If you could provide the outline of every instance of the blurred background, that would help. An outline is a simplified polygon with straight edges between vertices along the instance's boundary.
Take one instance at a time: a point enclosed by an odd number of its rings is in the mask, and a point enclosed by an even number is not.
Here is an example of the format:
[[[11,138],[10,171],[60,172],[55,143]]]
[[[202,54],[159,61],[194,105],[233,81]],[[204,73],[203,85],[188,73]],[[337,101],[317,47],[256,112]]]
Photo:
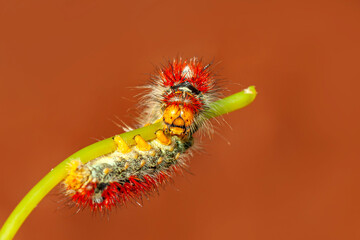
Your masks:
[[[359,148],[359,102],[360,10],[360,1],[163,1],[0,1],[0,134],[1,158],[0,179],[3,184],[0,195],[0,223],[2,224],[24,195],[51,169],[74,152],[96,141],[123,132],[115,123],[133,124],[138,91],[135,87],[145,84],[155,67],[178,55],[186,58],[195,56],[219,63],[216,70],[226,80],[227,96],[255,84],[259,93],[255,103],[225,117],[231,128],[225,124],[217,126],[217,134],[202,142],[205,152],[197,153],[191,160],[191,175],[175,178],[175,183],[140,207],[132,206],[115,210],[109,217],[94,216],[88,212],[73,214],[75,210],[64,208],[57,188],[45,198],[31,214],[14,239],[250,239],[360,239]]]

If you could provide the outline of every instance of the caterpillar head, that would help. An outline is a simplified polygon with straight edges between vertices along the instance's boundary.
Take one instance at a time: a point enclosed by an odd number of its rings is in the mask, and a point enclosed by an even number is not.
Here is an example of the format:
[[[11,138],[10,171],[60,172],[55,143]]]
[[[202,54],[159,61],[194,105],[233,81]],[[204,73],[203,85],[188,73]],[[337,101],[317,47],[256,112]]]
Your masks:
[[[219,98],[219,88],[216,84],[216,80],[214,75],[210,69],[211,64],[204,65],[199,59],[193,58],[185,60],[178,58],[159,68],[157,72],[152,78],[151,84],[143,87],[150,90],[143,95],[140,107],[142,109],[139,121],[140,125],[157,122],[160,118],[165,124],[165,130],[172,135],[184,136],[191,135],[200,128],[204,129],[208,133],[212,132],[211,124],[207,120],[204,113],[209,108],[209,104]]]
[[[159,69],[157,76],[154,79],[151,92],[148,96],[152,96],[154,102],[158,106],[151,110],[150,116],[155,111],[160,114],[156,117],[162,119],[165,124],[165,130],[173,135],[184,136],[194,133],[200,127],[207,122],[204,113],[209,107],[209,104],[218,98],[218,90],[214,76],[210,70],[211,64],[204,65],[196,58],[192,58],[188,60],[184,60],[180,59],[176,59]]]
[[[166,101],[170,101],[164,106],[163,118],[163,122],[165,123],[167,131],[168,131],[173,135],[185,135],[189,133],[192,126],[193,126],[195,117],[197,112],[193,107],[192,103],[198,101],[192,92],[189,92],[189,88],[185,87],[181,90],[175,90],[166,96]],[[188,82],[184,82],[185,84],[188,85]],[[174,87],[177,88],[180,84]]]

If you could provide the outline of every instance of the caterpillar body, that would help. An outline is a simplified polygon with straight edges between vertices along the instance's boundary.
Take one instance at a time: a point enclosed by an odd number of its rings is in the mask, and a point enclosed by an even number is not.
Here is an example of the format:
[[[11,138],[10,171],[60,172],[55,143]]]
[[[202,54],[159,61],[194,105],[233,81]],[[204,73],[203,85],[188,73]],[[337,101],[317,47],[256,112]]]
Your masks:
[[[71,161],[68,167],[68,174],[63,183],[65,194],[70,198],[71,202],[80,208],[88,206],[93,210],[100,211],[108,210],[117,205],[122,205],[129,201],[137,201],[144,196],[151,195],[161,185],[167,182],[172,176],[186,167],[186,159],[190,155],[193,144],[193,135],[199,128],[204,127],[208,132],[210,128],[203,113],[209,108],[210,103],[218,98],[218,89],[214,76],[210,70],[210,64],[204,65],[196,57],[188,60],[176,59],[159,69],[152,79],[150,84],[144,87],[148,90],[142,98],[142,113],[138,124],[143,125],[160,121],[164,122],[164,129],[156,132],[156,139],[146,142],[139,134],[134,138],[136,145],[129,147],[120,136],[113,137],[118,149],[109,154],[97,158],[85,164],[77,160]]]

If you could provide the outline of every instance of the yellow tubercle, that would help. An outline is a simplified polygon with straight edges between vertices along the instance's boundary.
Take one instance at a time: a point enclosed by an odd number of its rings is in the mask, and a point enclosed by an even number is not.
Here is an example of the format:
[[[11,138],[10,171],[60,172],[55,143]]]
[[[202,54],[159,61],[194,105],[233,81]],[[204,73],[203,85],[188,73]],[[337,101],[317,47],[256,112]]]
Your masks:
[[[111,170],[110,168],[104,168],[103,172],[105,175],[109,173]]]
[[[150,152],[150,156],[154,157],[156,155],[156,151],[155,150],[151,150]]]
[[[160,157],[157,161],[157,165],[161,164],[163,160],[163,157]]]
[[[131,150],[124,140],[119,136],[118,135],[114,137],[114,140],[117,145],[117,150],[124,154],[127,153],[131,152]]]
[[[137,145],[136,145],[139,150],[144,151],[148,151],[152,148],[151,147],[140,135],[136,135],[134,139]]]

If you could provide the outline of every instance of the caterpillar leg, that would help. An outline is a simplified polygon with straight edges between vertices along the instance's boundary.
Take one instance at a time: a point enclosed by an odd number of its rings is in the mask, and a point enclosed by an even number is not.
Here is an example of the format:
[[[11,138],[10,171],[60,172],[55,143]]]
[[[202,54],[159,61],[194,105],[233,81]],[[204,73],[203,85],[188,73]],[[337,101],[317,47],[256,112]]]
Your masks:
[[[157,140],[162,144],[165,145],[170,145],[171,143],[171,139],[166,136],[162,130],[158,130],[156,133]]]
[[[140,135],[136,135],[134,139],[136,143],[137,148],[142,151],[148,151],[152,148]]]
[[[124,140],[119,136],[118,135],[114,137],[114,140],[117,146],[117,150],[124,154],[130,152],[131,150]]]

